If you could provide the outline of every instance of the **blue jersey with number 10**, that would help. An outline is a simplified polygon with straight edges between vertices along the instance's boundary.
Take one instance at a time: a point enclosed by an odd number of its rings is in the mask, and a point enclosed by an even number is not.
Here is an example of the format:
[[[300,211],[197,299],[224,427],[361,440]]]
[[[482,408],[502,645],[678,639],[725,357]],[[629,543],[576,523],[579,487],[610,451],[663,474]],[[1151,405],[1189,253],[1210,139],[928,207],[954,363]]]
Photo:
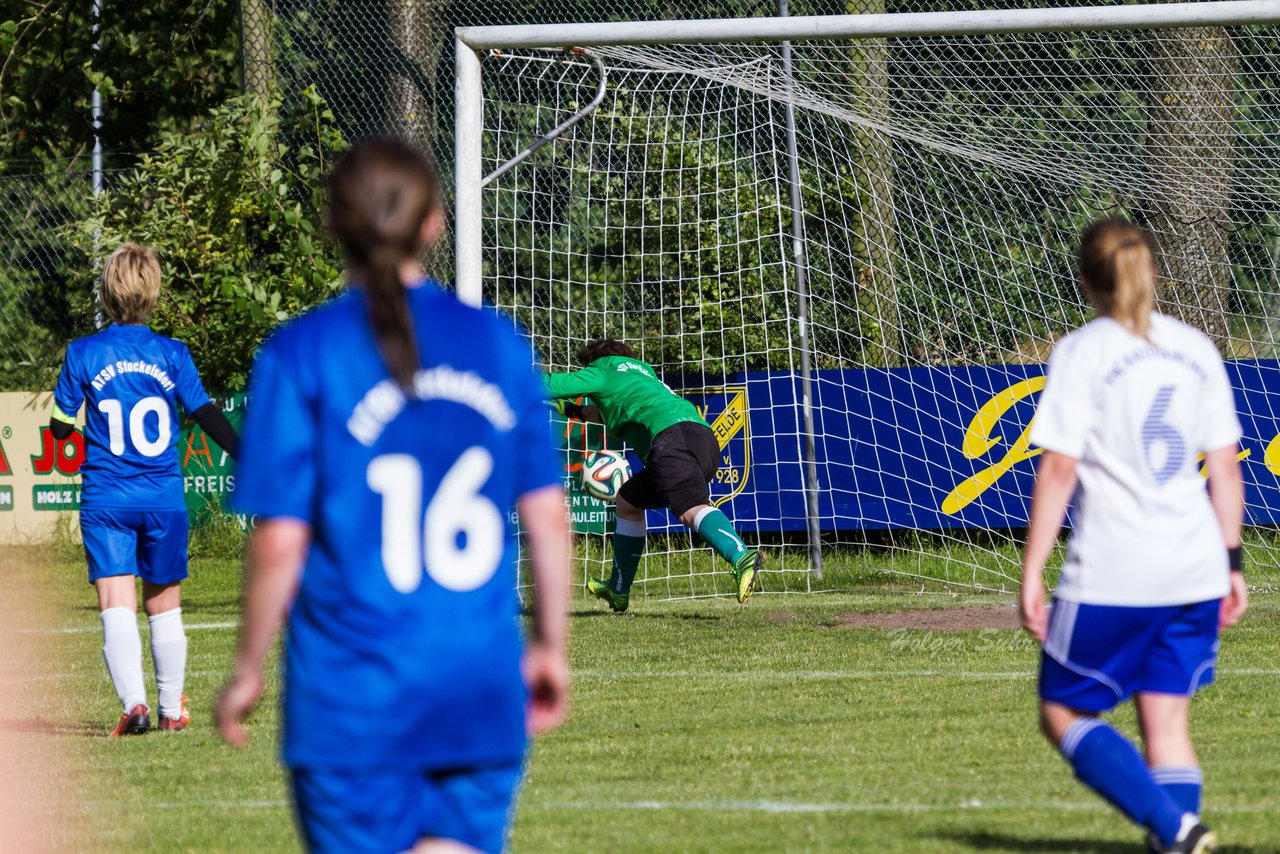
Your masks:
[[[70,342],[53,397],[61,413],[73,419],[82,404],[86,404],[86,457],[81,469],[83,480],[81,503],[86,509],[179,510],[185,507],[182,479],[176,446],[179,438],[178,403],[189,413],[210,402],[186,345],[155,333],[144,325],[113,325],[100,333]]]
[[[530,348],[505,319],[464,305],[429,281],[407,291],[422,363],[411,399],[390,378],[373,338],[362,293],[349,293],[289,323],[264,345],[254,366],[233,504],[261,517],[296,518],[311,526],[312,542],[290,618],[286,646],[284,761],[293,768],[367,768],[392,766],[443,769],[517,760],[523,755],[525,693],[519,668],[522,645],[515,598],[517,545],[509,514],[519,496],[561,482]]]

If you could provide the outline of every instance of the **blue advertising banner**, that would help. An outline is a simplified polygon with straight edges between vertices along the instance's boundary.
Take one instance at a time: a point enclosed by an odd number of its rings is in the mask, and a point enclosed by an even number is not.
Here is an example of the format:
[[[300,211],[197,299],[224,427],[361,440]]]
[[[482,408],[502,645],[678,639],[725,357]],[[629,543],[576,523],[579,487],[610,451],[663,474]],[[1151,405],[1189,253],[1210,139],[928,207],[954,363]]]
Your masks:
[[[1037,450],[1028,443],[1028,431],[1044,381],[1042,364],[962,367],[817,371],[812,382],[822,528],[826,530],[981,527],[1017,527],[1026,525]],[[676,389],[699,407],[721,441],[721,468],[712,487],[712,499],[745,531],[801,531],[805,525],[798,375],[786,372],[750,372],[727,377],[719,384]],[[1248,523],[1275,524],[1280,521],[1280,419],[1272,402],[1280,402],[1280,361],[1250,360],[1228,363],[1244,433],[1241,450],[1246,486]],[[678,530],[679,524],[667,512],[649,513],[650,530]]]

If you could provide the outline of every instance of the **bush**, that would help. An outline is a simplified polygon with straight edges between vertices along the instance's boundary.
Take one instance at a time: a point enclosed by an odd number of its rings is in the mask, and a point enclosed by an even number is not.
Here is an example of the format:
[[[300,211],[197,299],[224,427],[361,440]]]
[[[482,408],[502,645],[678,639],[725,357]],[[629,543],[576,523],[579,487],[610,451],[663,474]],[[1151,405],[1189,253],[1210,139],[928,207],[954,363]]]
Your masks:
[[[305,92],[311,113],[306,132],[292,150],[283,142],[277,112],[280,104],[252,95],[236,96],[211,111],[207,125],[196,133],[164,133],[154,152],[143,156],[134,172],[99,197],[94,215],[72,225],[75,241],[87,260],[78,272],[81,286],[72,291],[92,295],[97,262],[89,257],[96,245],[102,256],[124,241],[135,240],[155,248],[164,272],[164,290],[150,326],[189,345],[207,387],[223,392],[243,390],[255,347],[277,322],[320,301],[341,285],[336,253],[318,233],[323,206],[323,176],[345,143],[333,126],[333,116],[314,90]],[[86,295],[82,311],[90,315],[94,308]]]

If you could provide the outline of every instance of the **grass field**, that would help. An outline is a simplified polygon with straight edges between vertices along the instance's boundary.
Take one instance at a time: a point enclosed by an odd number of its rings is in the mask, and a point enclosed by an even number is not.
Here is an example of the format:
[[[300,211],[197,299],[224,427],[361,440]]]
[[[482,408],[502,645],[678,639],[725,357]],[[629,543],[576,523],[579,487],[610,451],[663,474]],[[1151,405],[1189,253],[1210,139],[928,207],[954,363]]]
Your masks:
[[[744,607],[723,598],[668,602],[639,598],[626,616],[613,616],[582,597],[574,598],[572,719],[534,749],[511,848],[516,851],[899,851],[1140,852],[1139,834],[1078,784],[1034,728],[1036,647],[1015,630],[932,631],[849,628],[849,614],[1013,603],[1009,596],[869,592],[757,597]],[[296,850],[283,776],[276,762],[275,689],[251,724],[252,747],[238,752],[217,741],[208,710],[234,653],[239,567],[233,560],[196,559],[183,596],[191,649],[187,687],[195,720],[183,734],[112,740],[104,737],[120,713],[101,660],[99,623],[81,559],[47,550],[11,549],[0,562],[3,584],[46,591],[46,607],[28,613],[8,636],[44,649],[56,663],[48,673],[29,674],[22,705],[7,704],[0,722],[60,756],[50,774],[64,781],[73,797],[34,820],[64,822],[76,851]],[[1280,592],[1259,590],[1244,624],[1224,635],[1218,682],[1194,704],[1194,727],[1207,780],[1206,818],[1219,832],[1227,852],[1280,852],[1280,730],[1274,723],[1280,696]],[[1132,714],[1122,711],[1114,718],[1132,734]]]

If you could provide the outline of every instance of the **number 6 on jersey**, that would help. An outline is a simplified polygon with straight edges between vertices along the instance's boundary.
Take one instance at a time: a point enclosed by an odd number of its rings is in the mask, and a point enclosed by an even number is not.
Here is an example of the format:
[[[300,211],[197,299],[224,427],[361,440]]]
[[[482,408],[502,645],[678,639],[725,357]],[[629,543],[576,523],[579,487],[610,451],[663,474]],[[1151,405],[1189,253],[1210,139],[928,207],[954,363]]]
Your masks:
[[[441,480],[423,515],[423,473],[417,458],[403,454],[382,455],[372,460],[367,469],[367,485],[382,497],[382,560],[390,583],[399,593],[413,593],[420,585],[424,568],[439,585],[455,592],[475,590],[489,580],[500,565],[504,544],[504,519],[498,507],[479,492],[493,470],[493,458],[485,448],[471,447],[462,453]]]

